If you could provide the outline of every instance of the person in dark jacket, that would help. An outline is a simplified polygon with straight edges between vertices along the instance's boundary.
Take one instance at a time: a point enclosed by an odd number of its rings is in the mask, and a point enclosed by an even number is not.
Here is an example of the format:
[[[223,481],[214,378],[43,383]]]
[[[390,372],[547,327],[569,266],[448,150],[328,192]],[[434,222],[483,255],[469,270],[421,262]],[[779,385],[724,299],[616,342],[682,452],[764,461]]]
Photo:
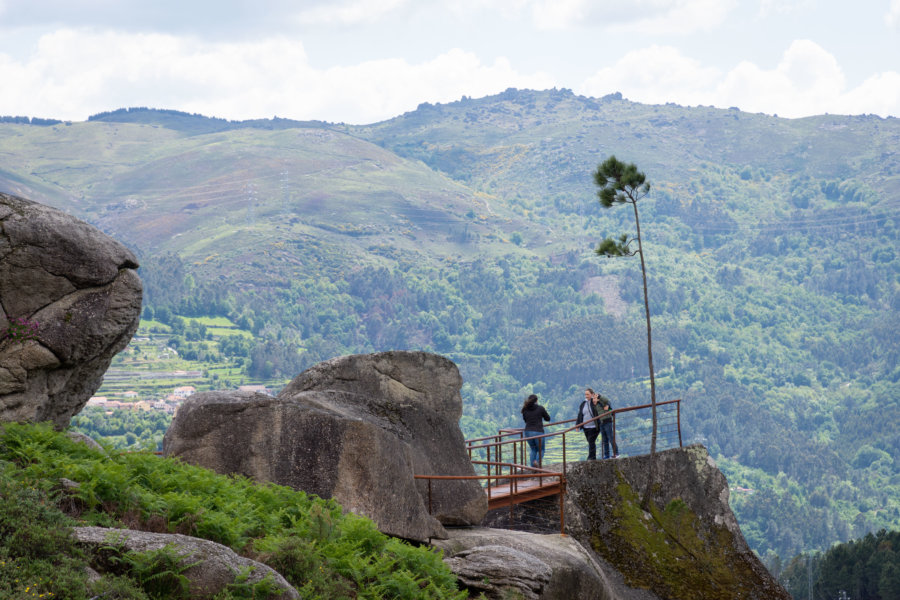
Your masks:
[[[609,399],[600,394],[596,395],[597,400],[596,405],[599,410],[599,414],[603,415],[599,421],[600,425],[600,431],[602,435],[602,447],[603,459],[610,459],[610,445],[612,448],[612,458],[618,458],[618,448],[616,442],[614,433],[612,409]]]
[[[578,413],[576,420],[576,428],[581,428],[588,443],[588,453],[587,460],[596,460],[596,440],[599,434],[600,430],[599,426],[596,420],[592,420],[599,415],[596,405],[598,399],[591,388],[587,388],[584,393],[584,399],[579,406]]]
[[[541,463],[544,450],[544,438],[531,439],[544,434],[543,421],[550,421],[551,419],[545,408],[537,403],[538,399],[537,395],[531,394],[525,401],[521,410],[525,425],[524,435],[530,448],[530,464],[534,467],[539,467]]]

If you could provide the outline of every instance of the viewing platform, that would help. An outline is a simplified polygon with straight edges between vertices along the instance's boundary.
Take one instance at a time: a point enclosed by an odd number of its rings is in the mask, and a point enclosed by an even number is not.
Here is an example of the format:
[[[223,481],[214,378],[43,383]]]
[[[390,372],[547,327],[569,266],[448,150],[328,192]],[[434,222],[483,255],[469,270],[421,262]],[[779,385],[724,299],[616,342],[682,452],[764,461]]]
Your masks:
[[[507,507],[543,498],[559,496],[560,532],[564,534],[565,526],[564,515],[565,475],[568,463],[582,461],[586,445],[583,433],[574,418],[545,425],[545,435],[529,438],[544,440],[544,454],[537,468],[526,464],[529,451],[523,428],[500,429],[496,435],[466,440],[467,451],[477,474],[473,476],[433,475],[415,475],[417,479],[428,480],[430,512],[432,486],[443,480],[481,479],[487,496],[489,510]],[[648,404],[612,410],[598,415],[594,421],[612,417],[614,437],[620,458],[650,453],[652,437],[652,405]],[[683,446],[680,422],[680,399],[656,403],[657,426],[656,451]],[[597,438],[597,454],[602,452],[601,438]]]

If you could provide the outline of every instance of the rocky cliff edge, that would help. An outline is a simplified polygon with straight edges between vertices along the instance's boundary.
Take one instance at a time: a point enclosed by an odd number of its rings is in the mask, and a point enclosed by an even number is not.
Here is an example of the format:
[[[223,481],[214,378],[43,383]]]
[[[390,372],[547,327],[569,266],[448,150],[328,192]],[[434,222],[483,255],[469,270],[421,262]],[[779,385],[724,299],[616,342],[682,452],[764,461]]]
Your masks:
[[[790,600],[790,595],[775,580],[748,546],[728,503],[729,493],[727,481],[703,446],[692,446],[660,452],[653,458],[646,456],[615,460],[580,462],[570,466],[567,477],[566,519],[568,532],[595,552],[601,561],[616,571],[608,577],[618,588],[615,596],[627,600],[652,597],[670,599],[739,600]],[[650,460],[657,460],[654,482],[649,482]],[[648,483],[650,487],[649,502],[642,502]]]

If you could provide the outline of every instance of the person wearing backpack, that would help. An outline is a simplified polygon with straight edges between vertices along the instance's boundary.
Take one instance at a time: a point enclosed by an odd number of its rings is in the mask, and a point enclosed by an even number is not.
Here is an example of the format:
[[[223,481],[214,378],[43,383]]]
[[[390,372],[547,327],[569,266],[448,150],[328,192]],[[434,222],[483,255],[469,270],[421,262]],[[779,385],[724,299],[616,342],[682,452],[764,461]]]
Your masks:
[[[618,449],[615,438],[613,423],[613,418],[611,405],[609,399],[600,394],[596,394],[596,404],[599,410],[599,414],[603,415],[599,421],[602,438],[602,445],[603,459],[608,459],[611,457],[610,452],[610,447],[612,447],[612,458],[618,458]]]

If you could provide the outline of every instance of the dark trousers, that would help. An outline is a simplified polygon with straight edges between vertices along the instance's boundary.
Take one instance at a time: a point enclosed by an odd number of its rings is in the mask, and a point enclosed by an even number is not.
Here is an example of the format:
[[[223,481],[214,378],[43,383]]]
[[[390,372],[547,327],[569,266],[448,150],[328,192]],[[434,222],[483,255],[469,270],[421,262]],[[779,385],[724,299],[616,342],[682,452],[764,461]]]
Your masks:
[[[588,455],[587,460],[596,460],[596,441],[600,431],[598,427],[588,428],[584,427],[583,430],[585,437],[588,443]]]
[[[618,455],[618,448],[615,440],[612,421],[600,423],[600,430],[602,433],[602,444],[603,458],[606,459],[610,458],[610,446],[612,446],[612,450],[613,456]]]

